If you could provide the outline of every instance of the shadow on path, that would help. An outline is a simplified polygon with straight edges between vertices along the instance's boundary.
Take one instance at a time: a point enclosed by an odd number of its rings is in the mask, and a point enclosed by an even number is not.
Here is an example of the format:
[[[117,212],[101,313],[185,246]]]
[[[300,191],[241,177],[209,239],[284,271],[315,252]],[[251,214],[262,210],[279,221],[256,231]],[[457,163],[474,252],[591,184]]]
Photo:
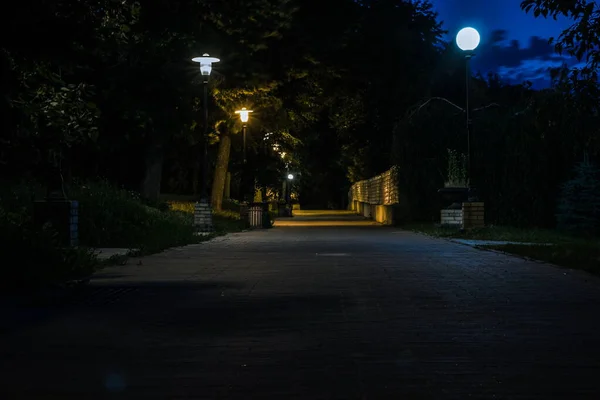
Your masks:
[[[26,300],[15,313],[7,315],[8,305],[1,309],[4,330],[0,336],[1,398],[144,399],[204,398],[211,399],[484,399],[596,399],[600,389],[600,343],[597,338],[600,327],[600,279],[580,272],[566,270],[382,226],[347,212],[333,211],[303,211],[274,229],[236,233],[199,244],[173,249],[97,273],[90,285],[68,295]]]

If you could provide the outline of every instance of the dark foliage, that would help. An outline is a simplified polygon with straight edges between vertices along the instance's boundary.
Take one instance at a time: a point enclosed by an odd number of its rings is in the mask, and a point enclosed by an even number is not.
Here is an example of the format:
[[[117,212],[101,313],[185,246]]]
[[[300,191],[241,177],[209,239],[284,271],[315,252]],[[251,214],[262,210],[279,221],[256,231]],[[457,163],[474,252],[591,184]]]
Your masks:
[[[558,228],[574,234],[583,235],[596,235],[600,234],[600,170],[596,167],[588,162],[582,162],[575,167],[575,177],[563,184],[558,204],[557,213],[557,218]]]

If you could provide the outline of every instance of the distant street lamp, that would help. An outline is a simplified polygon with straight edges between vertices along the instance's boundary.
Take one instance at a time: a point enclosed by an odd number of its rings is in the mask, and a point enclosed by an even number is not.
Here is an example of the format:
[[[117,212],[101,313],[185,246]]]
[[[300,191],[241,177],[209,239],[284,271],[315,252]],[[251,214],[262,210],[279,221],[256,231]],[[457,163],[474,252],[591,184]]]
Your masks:
[[[293,181],[295,177],[293,173],[288,173],[287,176],[287,180],[284,181],[284,195],[285,201],[289,206],[289,215],[287,216],[292,216],[291,209],[292,209],[291,202],[292,187]]]
[[[235,111],[235,113],[240,115],[241,122],[243,123],[242,129],[243,141],[243,161],[244,167],[242,181],[242,187],[241,200],[244,201],[246,200],[246,191],[248,183],[249,178],[248,176],[249,172],[246,167],[247,160],[246,153],[246,141],[247,123],[249,119],[249,114],[253,112],[252,110],[248,110],[244,107],[240,110]]]
[[[243,140],[243,160],[245,164],[246,162],[246,139],[247,123],[249,119],[249,114],[253,112],[252,110],[248,110],[244,107],[240,110],[235,111],[235,113],[240,115],[240,118],[243,124],[242,128]]]
[[[208,189],[209,163],[208,165],[208,134],[209,130],[208,125],[208,82],[212,69],[212,64],[221,61],[217,58],[211,57],[206,53],[201,57],[196,57],[191,60],[200,64],[200,69],[203,80],[203,99],[204,121],[204,154],[203,165],[200,202],[196,205],[194,213],[194,224],[198,226],[200,232],[205,233],[209,233],[213,231],[212,216],[212,208],[209,200]]]
[[[469,191],[469,197],[474,200],[476,196],[472,187],[472,149],[471,126],[469,97],[470,95],[469,83],[470,79],[470,60],[475,55],[474,51],[480,43],[480,35],[476,29],[469,27],[460,30],[456,37],[457,46],[465,53],[466,69],[466,105],[465,110],[466,114],[467,142],[468,149],[467,150],[467,179]]]

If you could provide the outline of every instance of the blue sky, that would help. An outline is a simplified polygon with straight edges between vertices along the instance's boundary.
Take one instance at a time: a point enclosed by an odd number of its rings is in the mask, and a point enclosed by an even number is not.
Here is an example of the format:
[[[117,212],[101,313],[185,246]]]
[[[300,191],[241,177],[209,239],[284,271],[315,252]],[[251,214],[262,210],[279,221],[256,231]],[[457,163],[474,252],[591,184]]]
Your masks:
[[[504,78],[514,83],[520,83],[526,80],[532,81],[536,87],[545,87],[548,83],[548,68],[561,65],[567,58],[556,54],[552,46],[548,44],[548,38],[552,36],[557,37],[571,22],[565,19],[556,21],[552,19],[534,18],[531,13],[527,14],[520,9],[521,0],[430,0],[439,14],[439,19],[443,21],[444,29],[449,31],[447,40],[452,40],[460,28],[470,26],[476,28],[482,36],[482,42],[473,61],[473,68],[482,72],[496,71]]]

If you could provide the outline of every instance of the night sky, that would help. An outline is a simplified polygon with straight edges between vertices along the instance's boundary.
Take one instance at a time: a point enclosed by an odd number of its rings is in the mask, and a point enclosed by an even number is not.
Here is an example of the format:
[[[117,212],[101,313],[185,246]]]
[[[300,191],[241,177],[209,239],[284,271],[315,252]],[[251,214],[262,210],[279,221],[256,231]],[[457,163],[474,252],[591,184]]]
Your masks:
[[[559,66],[567,59],[570,65],[574,64],[573,60],[555,53],[553,46],[548,44],[548,38],[552,36],[557,37],[571,22],[566,19],[556,21],[552,19],[534,18],[531,13],[527,14],[520,9],[521,0],[431,0],[439,14],[439,19],[443,21],[443,28],[448,31],[448,40],[453,40],[456,34],[461,27],[472,26],[481,33],[482,41],[476,53],[477,57],[473,61],[474,69],[485,74],[489,71],[496,71],[505,79],[513,83],[520,83],[526,80],[532,81],[535,87],[540,88],[549,85],[547,68]]]

